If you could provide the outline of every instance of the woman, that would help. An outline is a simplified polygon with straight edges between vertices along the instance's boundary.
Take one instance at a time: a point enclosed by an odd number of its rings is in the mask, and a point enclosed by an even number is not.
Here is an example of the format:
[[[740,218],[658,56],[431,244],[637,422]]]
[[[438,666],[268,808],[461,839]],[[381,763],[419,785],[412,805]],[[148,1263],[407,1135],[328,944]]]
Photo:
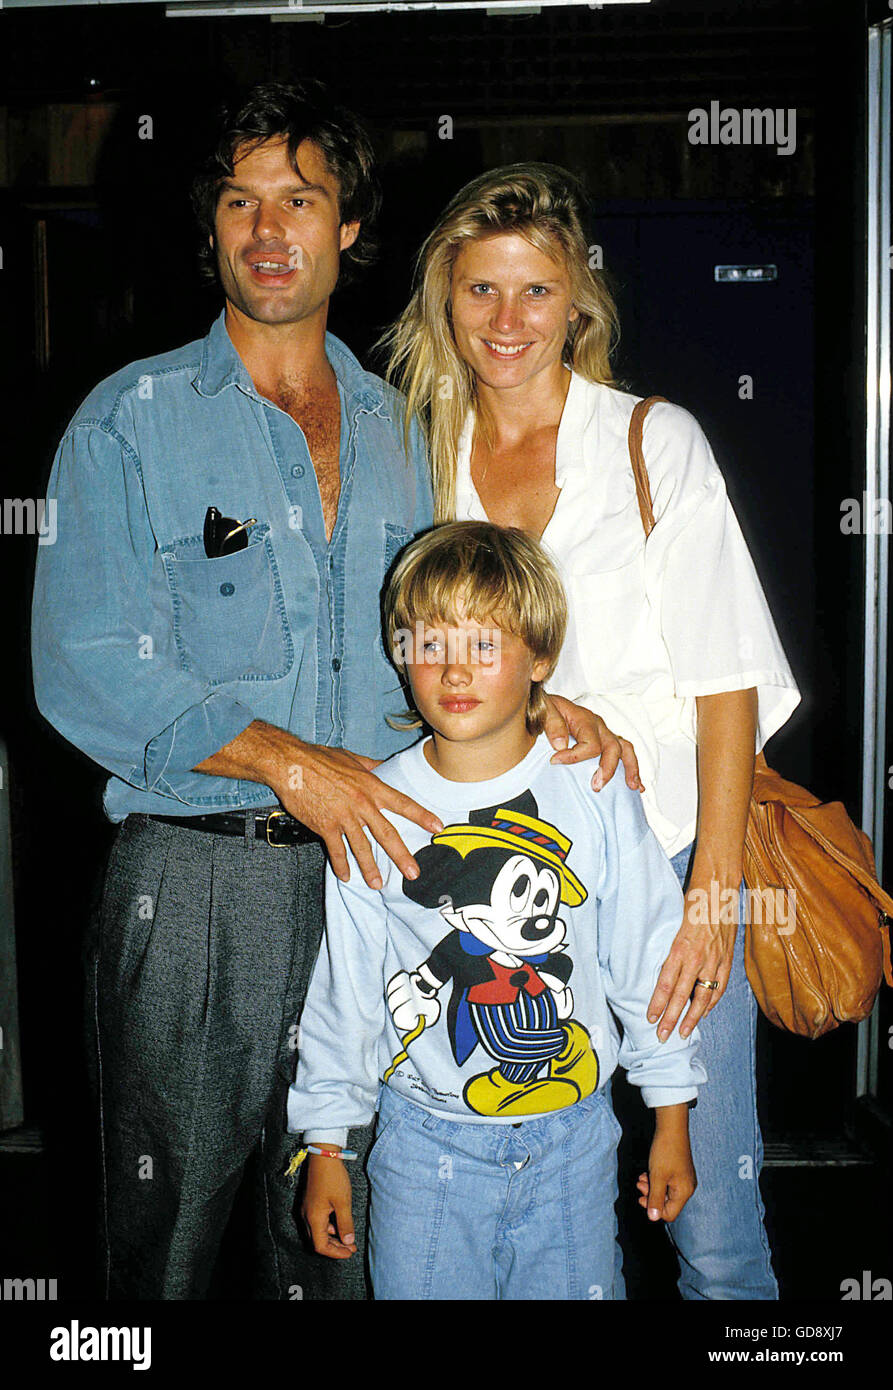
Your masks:
[[[646,420],[643,442],[657,524],[645,541],[626,439],[635,398],[613,386],[609,356],[616,329],[615,306],[598,272],[590,269],[582,189],[566,171],[545,164],[521,164],[486,173],[460,190],[421,249],[411,301],[389,335],[392,375],[427,428],[438,519],[485,519],[522,528],[541,538],[558,564],[569,598],[571,620],[552,688],[600,714],[638,750],[647,816],[686,891],[684,920],[656,985],[649,1013],[663,1037],[679,1024],[684,1036],[698,1023],[708,1080],[690,1120],[699,1188],[669,1233],[680,1258],[680,1290],[686,1299],[777,1299],[758,1183],[762,1149],[756,1106],[754,1063],[756,1004],[744,971],[743,936],[728,909],[742,880],[743,847],[755,752],[788,718],[800,697],[709,444],[689,412],[668,403],[653,406]]]

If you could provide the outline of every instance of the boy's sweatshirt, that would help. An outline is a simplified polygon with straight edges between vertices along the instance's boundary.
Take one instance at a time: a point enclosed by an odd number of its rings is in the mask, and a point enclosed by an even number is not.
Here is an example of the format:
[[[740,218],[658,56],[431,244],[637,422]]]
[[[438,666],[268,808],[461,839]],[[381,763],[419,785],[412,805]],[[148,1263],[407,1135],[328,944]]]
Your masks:
[[[429,765],[420,742],[379,766],[375,775],[438,814],[445,828],[432,836],[401,816],[389,815],[420,867],[420,878],[407,881],[376,843],[372,847],[384,885],[370,890],[352,857],[348,884],[327,870],[325,935],[300,1021],[298,1069],[288,1100],[289,1129],[311,1142],[347,1143],[347,1129],[372,1121],[381,1079],[409,1100],[457,1122],[510,1124],[561,1110],[606,1083],[619,1063],[651,1107],[692,1100],[707,1074],[696,1057],[698,1032],[683,1040],[676,1029],[664,1044],[645,1015],[659,972],[682,921],[683,899],[674,871],[645,819],[639,794],[626,787],[621,771],[597,794],[589,787],[594,764],[551,765],[552,748],[543,734],[520,763],[497,779],[463,783],[445,780]]]

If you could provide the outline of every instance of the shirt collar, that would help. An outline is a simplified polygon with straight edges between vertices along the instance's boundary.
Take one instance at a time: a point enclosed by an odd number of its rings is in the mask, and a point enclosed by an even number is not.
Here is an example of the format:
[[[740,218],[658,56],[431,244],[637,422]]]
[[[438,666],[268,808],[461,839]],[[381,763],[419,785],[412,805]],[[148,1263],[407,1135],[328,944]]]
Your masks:
[[[225,325],[225,310],[222,310],[204,340],[200,366],[192,383],[201,396],[214,397],[231,384],[238,386],[257,399],[261,399],[245,366],[234,346]],[[325,340],[326,353],[344,397],[349,398],[359,407],[390,419],[388,412],[382,408],[387,404],[381,381],[363,369],[355,356],[340,339],[327,332]]]
[[[581,461],[580,442],[587,417],[588,400],[587,395],[588,381],[571,370],[571,377],[556,440],[555,483],[560,490],[565,485],[568,475]],[[464,495],[471,485],[470,464],[474,417],[471,409],[466,416],[457,445],[457,486]]]
[[[556,442],[555,483],[559,490],[563,488],[569,475],[582,461],[581,443],[587,408],[587,380],[571,370],[571,378],[560,422]]]

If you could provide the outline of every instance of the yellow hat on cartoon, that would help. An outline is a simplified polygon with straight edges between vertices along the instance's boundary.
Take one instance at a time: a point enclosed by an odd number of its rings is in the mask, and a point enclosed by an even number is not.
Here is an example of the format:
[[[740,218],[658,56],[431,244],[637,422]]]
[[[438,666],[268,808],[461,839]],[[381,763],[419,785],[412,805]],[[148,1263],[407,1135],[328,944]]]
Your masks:
[[[581,904],[587,898],[587,890],[565,862],[572,842],[552,825],[546,822],[506,808],[500,808],[495,814],[490,825],[457,824],[448,826],[432,836],[432,843],[450,845],[464,857],[473,850],[484,847],[505,847],[526,855],[557,870],[561,884],[560,901],[572,907]]]

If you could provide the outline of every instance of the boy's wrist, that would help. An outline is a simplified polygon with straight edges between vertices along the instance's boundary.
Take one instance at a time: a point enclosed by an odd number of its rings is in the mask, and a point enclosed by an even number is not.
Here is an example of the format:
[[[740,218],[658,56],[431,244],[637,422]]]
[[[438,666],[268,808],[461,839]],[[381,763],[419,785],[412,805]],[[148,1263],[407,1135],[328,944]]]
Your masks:
[[[677,1104],[654,1107],[655,1127],[655,1133],[688,1135],[688,1122],[689,1102],[683,1102]]]
[[[308,1153],[307,1162],[308,1171],[325,1175],[327,1171],[332,1172],[337,1169],[347,1172],[347,1166],[342,1159],[340,1153],[333,1152],[322,1155]]]
[[[312,1146],[322,1148],[328,1148],[343,1149],[348,1146],[349,1138],[349,1130],[345,1128],[339,1128],[332,1126],[327,1129],[315,1130],[304,1130],[303,1135],[303,1143],[307,1146]]]

